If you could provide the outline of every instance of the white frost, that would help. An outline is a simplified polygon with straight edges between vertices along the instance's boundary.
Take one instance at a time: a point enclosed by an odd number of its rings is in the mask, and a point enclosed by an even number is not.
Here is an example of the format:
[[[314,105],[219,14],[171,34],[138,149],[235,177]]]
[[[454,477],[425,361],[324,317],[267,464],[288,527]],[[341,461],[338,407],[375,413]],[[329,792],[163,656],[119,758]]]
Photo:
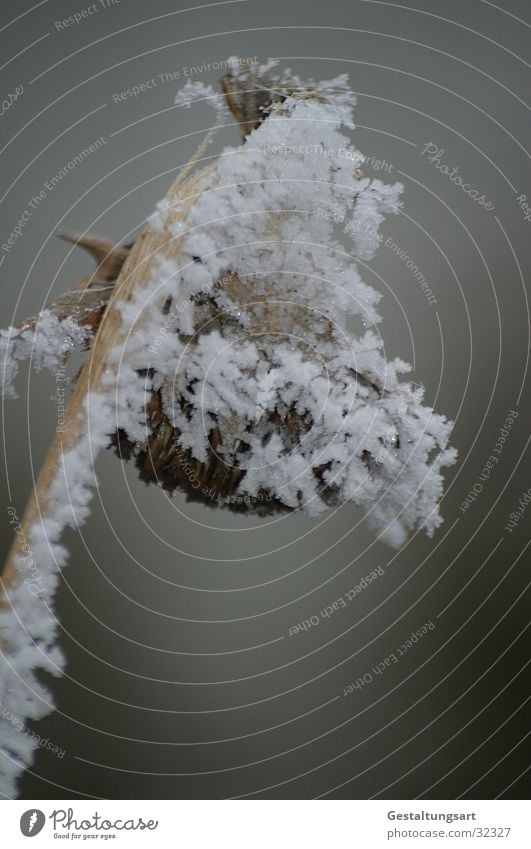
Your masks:
[[[353,97],[343,77],[316,86],[319,97],[312,96],[312,86],[306,85],[306,96],[291,95],[284,77],[273,78],[271,89],[285,94],[262,125],[249,134],[243,147],[226,148],[185,220],[172,218],[172,208],[158,210],[159,227],[166,225],[181,244],[178,260],[163,261],[133,310],[155,310],[131,343],[120,391],[121,426],[143,444],[148,436],[143,414],[147,389],[161,389],[166,413],[179,433],[180,445],[203,463],[208,457],[210,431],[216,426],[223,438],[216,451],[225,464],[246,470],[237,493],[252,498],[265,490],[284,504],[314,516],[348,500],[360,506],[379,537],[395,547],[402,544],[411,530],[423,529],[430,537],[442,521],[438,507],[443,485],[441,470],[455,462],[456,452],[447,445],[452,423],[422,404],[423,390],[400,378],[411,368],[400,360],[386,361],[381,338],[372,328],[381,320],[376,307],[381,296],[362,281],[355,259],[371,260],[380,242],[379,229],[386,214],[399,212],[402,187],[363,177],[359,170],[364,158],[341,129],[352,126]],[[156,371],[147,388],[145,378],[135,378],[135,370],[146,366],[144,352],[157,328],[162,293],[178,306],[163,342],[157,346],[148,364]],[[294,409],[303,423],[297,443],[270,424],[273,413],[285,421]],[[357,316],[368,329],[357,339],[348,330],[347,318]],[[338,236],[351,241],[349,254]]]
[[[0,330],[0,371],[3,397],[17,398],[14,382],[19,370],[19,362],[29,359],[36,370],[46,369],[52,372],[56,371],[69,353],[75,348],[85,345],[90,336],[88,329],[79,326],[73,318],[60,319],[49,310],[44,310],[39,315],[34,327],[20,329],[12,327],[7,330]]]

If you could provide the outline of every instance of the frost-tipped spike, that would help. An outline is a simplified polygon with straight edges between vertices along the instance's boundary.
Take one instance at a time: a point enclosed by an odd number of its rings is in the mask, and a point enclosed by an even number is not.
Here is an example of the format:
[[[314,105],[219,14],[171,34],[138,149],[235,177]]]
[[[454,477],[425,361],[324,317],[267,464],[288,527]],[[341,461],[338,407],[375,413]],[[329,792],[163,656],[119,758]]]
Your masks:
[[[95,260],[98,266],[96,275],[98,279],[108,281],[116,279],[124,262],[128,255],[132,246],[131,244],[125,245],[117,245],[109,240],[103,239],[96,236],[69,234],[61,230],[57,235],[62,239],[82,248],[88,252]]]

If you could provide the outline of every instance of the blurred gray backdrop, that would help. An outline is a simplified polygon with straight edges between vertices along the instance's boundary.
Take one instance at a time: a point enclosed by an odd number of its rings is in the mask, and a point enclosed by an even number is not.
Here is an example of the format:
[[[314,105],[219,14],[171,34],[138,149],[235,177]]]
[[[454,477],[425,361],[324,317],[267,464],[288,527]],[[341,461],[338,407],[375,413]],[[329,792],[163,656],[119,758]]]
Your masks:
[[[146,487],[111,452],[101,458],[92,515],[79,535],[66,535],[71,555],[58,595],[61,641],[69,660],[67,676],[51,683],[59,709],[34,728],[66,751],[62,759],[43,749],[21,787],[25,798],[370,798],[525,797],[526,595],[530,510],[510,532],[508,521],[531,484],[527,446],[529,317],[525,283],[529,272],[529,222],[521,195],[531,198],[529,155],[529,79],[531,7],[523,0],[488,2],[313,0],[197,4],[138,0],[47,0],[36,5],[8,0],[1,6],[2,96],[24,89],[1,117],[2,243],[30,201],[79,152],[102,137],[99,148],[49,190],[2,262],[2,327],[19,322],[92,270],[90,258],[56,238],[56,229],[96,232],[121,242],[135,235],[214,119],[205,104],[186,110],[173,107],[174,92],[189,78],[215,83],[216,70],[189,70],[230,56],[276,58],[302,75],[325,80],[346,71],[358,96],[356,146],[387,165],[368,174],[405,183],[404,213],[388,220],[383,228],[422,270],[437,300],[431,305],[405,262],[385,246],[361,272],[366,282],[383,292],[381,331],[389,354],[415,363],[412,379],[425,385],[427,401],[456,421],[452,442],[460,451],[459,463],[450,471],[442,509],[446,522],[431,541],[417,534],[398,553],[373,540],[352,504],[317,520],[294,516],[264,520],[228,515]],[[3,555],[12,543],[6,507],[22,510],[55,429],[54,379],[21,370],[18,401],[4,405]],[[289,629],[331,604],[378,566],[384,573],[349,604],[311,629],[289,638]],[[397,663],[373,673],[416,630],[429,620],[435,626]],[[493,472],[479,478],[511,410],[518,413]],[[439,161],[458,171],[494,208],[481,206],[436,167]],[[239,141],[236,126],[220,132],[209,153]],[[136,96],[120,99],[119,93],[152,79],[157,83]],[[483,490],[465,513],[460,506],[480,480]],[[423,151],[429,143],[444,152],[432,163]],[[365,675],[365,685],[344,696],[346,685]],[[63,19],[86,10],[79,23],[61,24]]]

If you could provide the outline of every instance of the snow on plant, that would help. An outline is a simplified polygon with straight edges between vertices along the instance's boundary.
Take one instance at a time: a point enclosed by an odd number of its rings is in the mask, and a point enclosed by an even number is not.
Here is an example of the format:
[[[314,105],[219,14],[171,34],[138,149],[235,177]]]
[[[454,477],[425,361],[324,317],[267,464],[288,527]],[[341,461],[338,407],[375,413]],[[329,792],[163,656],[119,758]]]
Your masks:
[[[162,200],[149,220],[148,235],[157,248],[132,271],[118,277],[116,303],[107,308],[102,327],[113,310],[120,328],[115,343],[98,355],[98,333],[90,356],[101,364],[97,395],[85,395],[77,439],[64,450],[46,493],[44,515],[25,530],[31,553],[15,553],[7,605],[0,613],[0,640],[7,648],[0,676],[0,700],[20,717],[36,719],[49,709],[49,697],[34,670],[61,671],[52,596],[67,555],[59,540],[63,529],[85,520],[94,479],[93,463],[97,452],[111,441],[122,458],[134,458],[141,477],[209,504],[262,513],[298,510],[312,517],[348,501],[360,506],[379,539],[400,547],[409,532],[421,529],[431,536],[442,520],[438,508],[443,489],[442,469],[455,461],[455,451],[447,446],[451,423],[422,403],[423,390],[401,378],[411,368],[399,359],[387,361],[377,327],[379,294],[362,281],[356,261],[371,259],[379,243],[378,229],[386,214],[399,213],[401,187],[363,176],[363,157],[344,130],[352,129],[354,99],[345,76],[324,83],[304,82],[288,71],[275,74],[273,62],[257,70],[232,71],[222,79],[224,100],[203,84],[189,83],[176,98],[181,107],[206,98],[222,116],[226,104],[239,123],[244,144],[225,148],[215,163],[194,174]],[[88,344],[87,327],[66,325],[51,313],[42,314],[36,330],[2,341],[9,395],[18,358],[33,353],[36,364],[54,367],[67,335],[78,344]],[[32,756],[26,739],[16,739],[0,717],[0,770],[6,795],[13,795],[15,777]],[[39,566],[42,592],[29,594],[22,581],[31,556]],[[138,271],[143,281],[120,298],[121,285]],[[353,321],[361,327],[358,336],[351,331]]]
[[[353,257],[368,260],[374,255],[384,214],[399,212],[401,187],[362,176],[363,155],[353,147],[341,127],[352,127],[353,99],[344,76],[315,87],[289,76],[269,80],[267,117],[250,133],[242,147],[225,149],[215,168],[204,177],[200,195],[184,219],[178,215],[178,205],[158,205],[155,226],[166,227],[179,244],[178,254],[159,263],[150,285],[126,310],[130,322],[150,303],[186,303],[186,309],[172,313],[172,330],[146,361],[145,352],[156,332],[161,312],[157,305],[150,320],[131,340],[121,383],[123,417],[118,418],[119,427],[141,445],[141,464],[146,464],[146,365],[150,370],[147,390],[160,393],[161,407],[173,431],[173,442],[199,470],[187,487],[189,493],[215,464],[224,488],[258,504],[260,494],[270,494],[277,505],[316,515],[347,500],[364,507],[370,525],[391,545],[401,545],[411,529],[423,528],[430,536],[442,520],[437,507],[442,491],[441,468],[454,462],[454,451],[446,447],[451,424],[422,404],[422,390],[398,379],[410,366],[398,360],[386,362],[381,339],[372,328],[380,321],[376,308],[380,295],[362,281]],[[333,212],[345,210],[343,238],[352,241],[348,252],[334,229]],[[189,83],[178,100],[210,96],[206,86]],[[358,317],[368,329],[357,339],[347,329],[349,318]],[[172,490],[172,477],[160,475],[159,481]],[[139,418],[132,424],[130,411],[136,408]],[[176,469],[174,487],[183,482]]]
[[[14,382],[19,370],[19,361],[30,359],[35,370],[46,369],[53,373],[57,371],[67,355],[76,347],[84,347],[89,339],[90,331],[80,325],[70,316],[60,320],[51,310],[43,310],[36,321],[29,326],[0,330],[0,371],[2,378],[3,397],[17,398]]]

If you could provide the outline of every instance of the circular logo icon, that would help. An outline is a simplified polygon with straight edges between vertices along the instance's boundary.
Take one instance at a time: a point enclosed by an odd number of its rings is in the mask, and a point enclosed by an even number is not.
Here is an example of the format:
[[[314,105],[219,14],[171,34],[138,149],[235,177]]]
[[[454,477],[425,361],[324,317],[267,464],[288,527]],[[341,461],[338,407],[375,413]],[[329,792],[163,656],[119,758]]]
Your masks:
[[[23,813],[20,819],[20,829],[23,835],[27,837],[33,837],[40,833],[45,824],[46,819],[45,815],[41,810],[35,809],[31,809]]]

